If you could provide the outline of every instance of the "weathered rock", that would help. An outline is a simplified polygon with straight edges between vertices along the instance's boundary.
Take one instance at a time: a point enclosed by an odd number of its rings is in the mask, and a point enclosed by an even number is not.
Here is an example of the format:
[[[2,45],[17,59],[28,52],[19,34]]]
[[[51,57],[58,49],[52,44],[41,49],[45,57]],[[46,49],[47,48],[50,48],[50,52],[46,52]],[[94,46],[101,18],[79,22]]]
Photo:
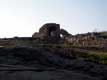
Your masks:
[[[37,38],[38,37],[39,39],[40,35],[38,32],[36,32],[32,35],[33,39],[35,36]]]
[[[41,33],[42,34],[35,32],[32,36],[33,38],[37,38],[44,39],[45,38],[45,34]],[[43,36],[44,36],[44,37],[43,38]]]

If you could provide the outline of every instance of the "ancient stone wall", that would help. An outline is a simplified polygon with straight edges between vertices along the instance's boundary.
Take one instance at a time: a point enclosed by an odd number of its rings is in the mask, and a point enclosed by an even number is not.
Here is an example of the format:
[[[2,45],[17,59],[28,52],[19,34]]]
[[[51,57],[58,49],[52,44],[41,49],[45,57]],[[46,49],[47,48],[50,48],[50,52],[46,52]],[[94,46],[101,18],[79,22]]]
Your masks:
[[[56,43],[60,42],[60,41],[62,37],[59,35],[63,35],[61,36],[66,37],[70,35],[66,30],[62,29],[60,29],[60,25],[55,23],[49,23],[45,24],[40,28],[38,33],[36,32],[31,36],[34,38],[39,38],[45,40],[50,43]]]

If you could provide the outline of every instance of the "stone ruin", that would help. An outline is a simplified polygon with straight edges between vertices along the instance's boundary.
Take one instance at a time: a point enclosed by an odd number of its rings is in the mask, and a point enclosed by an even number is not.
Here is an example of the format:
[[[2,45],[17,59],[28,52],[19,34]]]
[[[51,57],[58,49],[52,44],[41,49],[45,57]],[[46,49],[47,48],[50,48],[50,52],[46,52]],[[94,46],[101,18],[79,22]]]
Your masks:
[[[35,32],[32,36],[33,37],[21,37],[7,38],[1,38],[0,41],[0,46],[10,46],[8,47],[17,46],[31,46],[37,44],[52,43],[56,43],[54,44],[66,42],[66,38],[70,35],[66,30],[62,29],[60,29],[60,25],[55,23],[46,23],[48,24],[44,24],[39,30],[39,32]]]
[[[32,38],[39,38],[43,40],[45,40],[49,42],[54,42],[55,43],[60,41],[61,40],[61,36],[59,35],[62,35],[62,37],[66,37],[70,35],[66,30],[62,29],[60,29],[60,25],[55,23],[49,23],[45,24],[40,28],[38,34],[36,31],[32,36]]]
[[[63,38],[69,37],[71,34],[69,34],[66,30],[62,29],[60,29],[60,34],[61,34]]]

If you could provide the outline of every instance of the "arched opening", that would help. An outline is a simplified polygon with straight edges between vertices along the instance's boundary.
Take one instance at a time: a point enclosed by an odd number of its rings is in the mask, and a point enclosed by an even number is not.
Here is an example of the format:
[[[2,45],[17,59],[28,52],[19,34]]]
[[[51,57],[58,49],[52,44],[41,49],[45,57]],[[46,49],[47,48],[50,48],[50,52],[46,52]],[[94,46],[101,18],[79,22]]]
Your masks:
[[[63,38],[64,38],[63,34],[60,34],[60,37]]]
[[[51,33],[54,31],[56,31],[56,27],[55,26],[51,26],[50,28],[49,26],[49,36],[53,36],[52,35]]]

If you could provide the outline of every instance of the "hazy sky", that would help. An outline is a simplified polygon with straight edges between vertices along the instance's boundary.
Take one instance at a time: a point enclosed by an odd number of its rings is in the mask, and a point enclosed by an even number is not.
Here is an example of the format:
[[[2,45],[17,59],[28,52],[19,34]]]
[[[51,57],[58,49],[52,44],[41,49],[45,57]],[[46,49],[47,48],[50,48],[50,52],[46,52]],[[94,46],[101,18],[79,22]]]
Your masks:
[[[107,0],[0,0],[0,37],[6,37],[23,36],[30,36],[36,31],[38,31],[41,26],[45,23],[49,23],[51,22],[58,23],[62,26],[60,27],[63,28],[70,32],[72,34],[82,33],[96,31],[103,31],[101,30],[107,31],[107,22],[106,24],[107,18]]]

